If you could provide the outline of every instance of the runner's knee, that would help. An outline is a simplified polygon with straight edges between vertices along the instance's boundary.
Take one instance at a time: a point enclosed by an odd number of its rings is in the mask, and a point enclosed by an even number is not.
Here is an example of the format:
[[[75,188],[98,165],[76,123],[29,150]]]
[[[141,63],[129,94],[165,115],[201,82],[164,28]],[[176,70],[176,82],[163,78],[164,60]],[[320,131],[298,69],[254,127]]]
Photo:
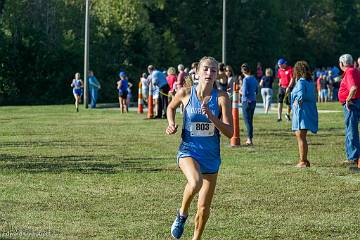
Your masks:
[[[201,178],[197,179],[194,178],[194,179],[189,180],[188,183],[189,188],[190,186],[191,191],[196,193],[199,192],[202,186],[203,181],[202,180]]]

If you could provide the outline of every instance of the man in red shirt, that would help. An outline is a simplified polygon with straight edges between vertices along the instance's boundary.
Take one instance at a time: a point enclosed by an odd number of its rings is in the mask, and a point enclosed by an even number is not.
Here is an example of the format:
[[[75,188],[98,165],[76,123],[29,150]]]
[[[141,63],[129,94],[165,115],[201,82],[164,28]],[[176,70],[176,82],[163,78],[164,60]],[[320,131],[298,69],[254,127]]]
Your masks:
[[[278,61],[278,67],[279,65],[277,77],[279,78],[279,84],[278,105],[278,122],[282,121],[282,111],[284,99],[288,107],[287,112],[285,116],[288,121],[292,120],[290,118],[291,107],[290,100],[291,96],[290,96],[293,84],[293,70],[291,66],[287,66],[287,63],[285,59],[281,58]]]
[[[185,79],[187,75],[188,74],[184,71],[185,69],[185,68],[183,64],[179,64],[178,67],[178,72],[176,85],[178,89],[179,89],[183,87],[185,83]]]
[[[343,78],[341,82],[338,95],[339,101],[343,106],[344,111],[345,125],[345,147],[347,160],[351,163],[357,163],[360,169],[360,164],[358,160],[360,156],[360,146],[358,126],[359,121],[360,117],[360,73],[358,69],[354,68],[353,63],[353,57],[349,54],[343,54],[339,59],[339,65],[341,69],[344,73]]]

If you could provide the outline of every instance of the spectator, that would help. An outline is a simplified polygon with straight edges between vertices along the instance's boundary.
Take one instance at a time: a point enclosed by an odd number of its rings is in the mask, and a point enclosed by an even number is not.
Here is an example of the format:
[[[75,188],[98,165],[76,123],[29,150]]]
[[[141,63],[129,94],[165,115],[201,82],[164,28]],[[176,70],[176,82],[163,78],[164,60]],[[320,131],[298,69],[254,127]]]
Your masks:
[[[169,93],[169,103],[172,99],[174,95],[175,97],[176,90],[174,88],[175,83],[177,80],[176,71],[174,67],[170,67],[167,71],[167,75],[166,79],[170,88]]]
[[[359,134],[358,125],[360,117],[360,72],[353,67],[353,57],[349,54],[342,54],[339,59],[339,63],[340,69],[344,72],[339,91],[338,96],[340,102],[343,106],[345,122],[345,147],[347,160],[352,163],[357,163],[360,156],[360,149]]]
[[[131,89],[133,85],[132,84],[128,79],[128,85],[127,92],[128,92],[126,101],[127,105],[126,103],[127,112],[129,111],[129,107],[131,103],[132,96],[132,92]]]
[[[331,68],[331,72],[332,71],[334,77],[338,76],[340,73],[340,71],[338,67],[334,66]]]
[[[256,95],[258,90],[257,85],[258,87],[258,83],[256,79],[251,73],[249,66],[245,63],[241,65],[241,70],[244,76],[243,81],[242,90],[241,88],[242,102],[242,111],[245,124],[247,131],[247,139],[245,144],[249,146],[253,144],[253,117],[256,105]]]
[[[189,76],[191,77],[193,84],[193,85],[197,85],[198,83],[198,77],[196,75],[196,71],[198,66],[198,62],[193,62],[191,66],[191,70],[189,72]]]
[[[147,102],[147,100],[149,93],[149,83],[147,79],[147,75],[146,73],[142,73],[141,77],[140,78],[142,89],[142,95],[144,102],[148,103]]]
[[[338,77],[334,77],[333,88],[333,99],[331,100],[335,101],[338,101],[338,97],[339,87],[340,89],[341,76],[336,76]]]
[[[286,60],[282,58],[278,60],[278,72],[279,84],[278,105],[278,122],[282,121],[282,112],[283,104],[284,100],[285,102],[288,106],[287,113],[285,113],[285,116],[288,121],[290,121],[290,114],[291,110],[290,101],[291,91],[293,84],[293,70],[291,66],[288,66]]]
[[[301,168],[310,167],[310,163],[307,157],[308,153],[308,146],[306,137],[307,135],[307,131],[309,130],[315,134],[318,130],[318,114],[316,106],[315,86],[312,81],[311,75],[311,71],[309,65],[304,61],[298,61],[294,67],[294,78],[296,82],[295,86],[291,94],[292,117],[292,129],[295,133],[298,144],[299,154],[300,158],[299,162],[295,167]]]
[[[96,108],[96,104],[98,96],[98,91],[101,87],[101,86],[97,79],[94,75],[93,71],[91,69],[89,72],[88,82],[89,84],[89,90],[91,101],[90,106],[91,104],[91,108]]]
[[[119,102],[120,109],[121,113],[128,112],[127,102],[128,88],[128,79],[125,72],[120,72],[119,75],[120,79],[117,83],[118,94]]]
[[[227,77],[227,92],[230,97],[233,93],[233,84],[236,83],[238,84],[238,80],[236,76],[234,74],[232,67],[230,65],[226,65],[225,68],[225,73]]]
[[[334,100],[333,99],[333,92],[334,78],[333,74],[331,70],[329,70],[328,72],[327,79],[326,77],[328,84],[328,96],[327,100],[330,101]]]
[[[220,63],[219,66],[218,70],[217,87],[218,89],[223,91],[226,92],[227,90],[228,83],[228,79],[225,73],[225,67],[224,63]]]
[[[354,61],[353,67],[357,69],[359,69],[360,67],[360,66],[357,61]]]
[[[272,90],[274,80],[273,73],[271,68],[267,68],[265,71],[265,76],[262,77],[260,82],[259,85],[261,88],[261,93],[263,101],[264,109],[264,111],[267,115],[269,111],[270,110],[272,101],[273,89]]]
[[[166,111],[168,104],[168,95],[170,88],[167,82],[165,75],[161,72],[155,69],[154,66],[150,65],[148,67],[148,71],[151,76],[151,80],[154,87],[158,86],[159,90],[159,96],[158,101],[157,114],[154,118],[161,119],[161,117],[166,118]]]
[[[178,66],[178,72],[179,72],[177,76],[177,80],[176,85],[178,90],[179,89],[183,87],[185,83],[185,79],[187,75],[187,74],[184,70],[184,65],[180,64]]]
[[[327,79],[325,74],[322,74],[319,80],[320,90],[320,102],[327,102],[328,94],[328,84]]]
[[[155,118],[159,118],[156,116],[158,116],[159,108],[159,99],[160,91],[158,86],[157,85],[153,85],[152,88],[153,104],[153,110]],[[161,113],[160,114],[161,116]]]
[[[241,89],[242,88],[243,80],[244,77],[242,72],[241,71],[241,64],[240,66],[240,74],[239,72],[238,77],[239,89]],[[241,102],[241,97],[240,100]]]

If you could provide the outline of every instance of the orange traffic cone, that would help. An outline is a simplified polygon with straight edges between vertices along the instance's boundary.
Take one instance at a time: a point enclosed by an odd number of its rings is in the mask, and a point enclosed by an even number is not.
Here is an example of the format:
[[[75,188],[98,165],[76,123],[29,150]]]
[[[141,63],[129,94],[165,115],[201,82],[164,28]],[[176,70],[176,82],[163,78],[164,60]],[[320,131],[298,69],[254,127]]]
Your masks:
[[[148,119],[152,119],[154,115],[153,110],[153,94],[152,83],[150,83],[149,86],[148,104],[148,110],[147,117]]]
[[[230,143],[231,147],[236,147],[240,146],[239,126],[239,95],[238,84],[234,83],[233,84],[232,108],[233,124],[233,130],[234,128],[232,139],[231,137]]]
[[[138,93],[138,113],[143,113],[143,104],[142,89],[142,83],[140,80],[139,84]]]

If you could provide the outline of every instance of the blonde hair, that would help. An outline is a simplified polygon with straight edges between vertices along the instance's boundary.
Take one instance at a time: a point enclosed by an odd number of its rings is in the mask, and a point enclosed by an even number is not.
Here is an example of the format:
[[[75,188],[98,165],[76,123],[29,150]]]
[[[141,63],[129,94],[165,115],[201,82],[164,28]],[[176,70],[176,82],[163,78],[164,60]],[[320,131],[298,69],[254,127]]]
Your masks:
[[[167,74],[170,75],[175,75],[176,73],[176,71],[174,67],[169,67],[167,71]]]
[[[195,68],[196,69],[199,64],[199,62],[194,62],[191,64],[191,68]]]
[[[273,70],[270,68],[266,68],[265,72],[266,76],[272,76],[273,74]]]
[[[192,78],[190,76],[186,76],[185,78],[184,87],[189,87],[193,86],[194,83]]]
[[[202,62],[207,61],[207,60],[215,63],[218,69],[219,62],[218,64],[218,62],[215,58],[208,56],[203,56],[205,57],[201,58],[197,67],[197,72],[199,68],[202,63]]]

